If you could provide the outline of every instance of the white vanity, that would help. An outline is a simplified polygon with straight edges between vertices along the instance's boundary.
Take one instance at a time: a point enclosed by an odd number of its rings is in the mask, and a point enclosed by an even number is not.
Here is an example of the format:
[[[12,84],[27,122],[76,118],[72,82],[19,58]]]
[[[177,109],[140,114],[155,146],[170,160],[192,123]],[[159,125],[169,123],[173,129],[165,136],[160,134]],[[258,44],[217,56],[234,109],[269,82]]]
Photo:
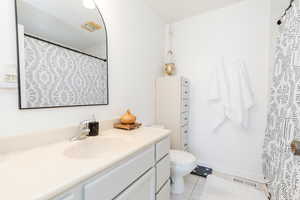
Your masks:
[[[165,200],[169,199],[169,182],[170,174],[169,151],[170,141],[169,143],[169,138],[164,138],[163,140],[150,146],[141,152],[131,156],[116,167],[102,172],[87,180],[65,193],[53,199],[56,200],[108,200],[112,199],[121,200],[154,200],[157,193],[157,200]]]
[[[169,154],[170,142],[168,130],[151,128],[141,128],[131,132],[113,129],[105,131],[102,136],[72,143],[68,141],[41,147],[8,156],[4,161],[0,162],[0,175],[1,199],[18,200],[49,200],[110,200],[114,199],[119,200],[169,200],[170,186],[170,171]],[[36,159],[44,156],[43,162],[36,163]],[[26,163],[22,162],[25,158]],[[11,177],[18,177],[17,179]]]

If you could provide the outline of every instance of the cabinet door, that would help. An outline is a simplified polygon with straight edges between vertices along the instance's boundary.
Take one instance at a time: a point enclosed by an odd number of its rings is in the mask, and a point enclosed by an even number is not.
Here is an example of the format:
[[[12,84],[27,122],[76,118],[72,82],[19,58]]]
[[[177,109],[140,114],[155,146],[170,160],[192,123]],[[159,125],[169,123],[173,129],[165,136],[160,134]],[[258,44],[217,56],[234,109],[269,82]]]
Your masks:
[[[98,177],[95,177],[84,185],[84,200],[111,200],[119,194],[134,182],[148,170],[152,168],[154,164],[154,154],[155,156],[154,146],[151,147],[120,166]]]
[[[182,99],[189,99],[190,94],[190,90],[189,87],[182,87]]]
[[[80,197],[82,196],[81,191],[79,188],[75,188],[77,189],[74,189],[64,194],[52,199],[53,200],[79,200],[83,199]]]
[[[135,182],[127,189],[116,198],[114,199],[117,200],[155,200],[155,173],[153,167],[152,169]]]
[[[60,197],[59,197],[53,200],[76,200],[76,198],[74,194],[71,194],[66,196]]]
[[[188,112],[190,107],[190,104],[188,99],[183,99],[181,105],[181,112]]]
[[[158,192],[167,181],[169,180],[170,176],[170,158],[168,154],[167,156],[157,163],[156,168],[156,191]]]
[[[170,181],[168,181],[159,192],[157,195],[156,200],[170,200]]]
[[[163,140],[156,144],[156,162],[160,161],[160,160],[168,154],[170,150],[170,137],[168,137],[164,139]]]
[[[57,197],[50,199],[53,200],[82,200],[82,189],[80,184],[79,186],[77,186],[66,192],[62,194],[57,196]]]

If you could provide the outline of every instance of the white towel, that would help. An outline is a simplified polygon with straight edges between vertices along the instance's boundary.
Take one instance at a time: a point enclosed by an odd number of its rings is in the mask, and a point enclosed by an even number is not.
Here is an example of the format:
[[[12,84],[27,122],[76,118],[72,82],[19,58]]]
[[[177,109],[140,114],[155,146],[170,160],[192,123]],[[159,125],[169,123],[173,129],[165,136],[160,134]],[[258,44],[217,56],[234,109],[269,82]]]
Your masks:
[[[254,100],[253,93],[251,88],[249,79],[244,63],[240,61],[236,61],[230,66],[225,67],[224,60],[222,63],[215,68],[213,75],[210,81],[211,88],[210,89],[209,99],[210,103],[214,108],[216,116],[214,118],[213,126],[214,130],[220,127],[226,119],[230,120],[244,128],[248,128],[248,117],[249,111],[254,105]]]
[[[226,116],[230,108],[229,105],[229,91],[228,82],[224,66],[224,62],[222,60],[222,63],[218,64],[213,70],[209,85],[211,85],[209,96],[208,98],[210,102],[211,108],[212,106],[214,111],[215,109],[216,114],[213,118],[213,129],[215,130],[221,126],[226,119]]]
[[[227,68],[228,70],[230,94],[230,111],[228,114],[228,118],[237,124],[244,128],[248,128],[249,120],[249,110],[253,107],[255,103],[254,101],[254,97],[249,78],[244,62],[243,62],[239,60],[239,61],[234,62],[231,66]]]

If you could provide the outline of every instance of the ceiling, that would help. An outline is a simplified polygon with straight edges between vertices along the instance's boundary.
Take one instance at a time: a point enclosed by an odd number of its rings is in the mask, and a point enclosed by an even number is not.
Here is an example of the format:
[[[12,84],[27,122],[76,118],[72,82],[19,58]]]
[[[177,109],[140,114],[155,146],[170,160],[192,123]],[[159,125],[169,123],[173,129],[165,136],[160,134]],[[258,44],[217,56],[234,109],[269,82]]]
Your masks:
[[[243,0],[145,0],[150,7],[151,7],[168,23],[176,21],[205,12],[211,10],[224,7],[229,5],[232,4],[242,1]]]

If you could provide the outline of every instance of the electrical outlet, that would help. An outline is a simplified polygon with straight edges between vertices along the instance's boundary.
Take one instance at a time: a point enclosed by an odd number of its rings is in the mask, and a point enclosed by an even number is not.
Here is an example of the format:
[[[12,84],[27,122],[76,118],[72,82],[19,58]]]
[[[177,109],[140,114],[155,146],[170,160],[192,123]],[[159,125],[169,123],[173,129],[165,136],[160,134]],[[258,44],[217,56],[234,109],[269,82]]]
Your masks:
[[[17,88],[17,70],[17,66],[14,64],[0,64],[0,88],[4,89],[11,88]]]
[[[15,74],[5,74],[4,77],[4,82],[11,83],[16,83],[17,81],[17,75]]]

